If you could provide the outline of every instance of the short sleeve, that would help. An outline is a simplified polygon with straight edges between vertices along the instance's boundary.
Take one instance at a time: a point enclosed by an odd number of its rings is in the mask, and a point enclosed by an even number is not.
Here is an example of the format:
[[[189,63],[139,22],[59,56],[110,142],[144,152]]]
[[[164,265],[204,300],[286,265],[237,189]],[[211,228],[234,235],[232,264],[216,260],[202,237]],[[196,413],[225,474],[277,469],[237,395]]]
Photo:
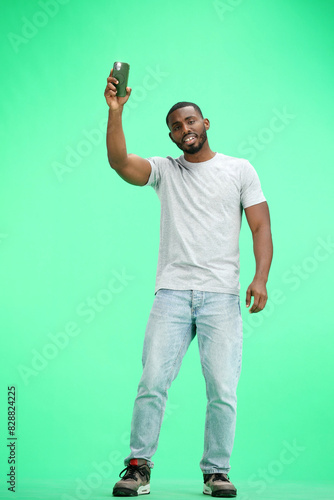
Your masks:
[[[241,176],[241,191],[240,193],[241,203],[244,208],[266,201],[266,199],[263,194],[258,174],[254,168],[247,159],[242,165]]]
[[[162,176],[162,160],[164,160],[165,159],[160,157],[154,156],[156,157],[151,157],[145,158],[150,162],[151,166],[151,173],[147,182],[144,186],[152,186],[156,190],[159,186]]]

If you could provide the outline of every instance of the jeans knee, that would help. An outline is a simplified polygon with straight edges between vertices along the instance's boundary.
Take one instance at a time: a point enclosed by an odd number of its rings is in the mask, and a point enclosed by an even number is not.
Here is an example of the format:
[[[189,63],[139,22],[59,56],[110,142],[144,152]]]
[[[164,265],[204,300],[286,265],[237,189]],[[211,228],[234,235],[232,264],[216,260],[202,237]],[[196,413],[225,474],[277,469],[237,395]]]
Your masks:
[[[155,377],[142,378],[139,384],[138,389],[138,396],[149,396],[164,397],[166,394],[166,381],[161,378],[162,377]]]

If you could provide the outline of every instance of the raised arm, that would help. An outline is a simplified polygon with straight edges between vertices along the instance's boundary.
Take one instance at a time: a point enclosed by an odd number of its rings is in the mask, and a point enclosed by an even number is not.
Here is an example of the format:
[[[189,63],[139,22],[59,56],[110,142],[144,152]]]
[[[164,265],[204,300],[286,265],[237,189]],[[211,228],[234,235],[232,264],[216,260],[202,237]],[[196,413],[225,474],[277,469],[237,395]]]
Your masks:
[[[246,293],[246,308],[251,304],[251,295],[255,298],[249,313],[260,312],[265,306],[268,298],[267,294],[266,285],[273,254],[273,248],[269,210],[267,202],[263,202],[249,207],[245,209],[245,214],[252,233],[253,241],[253,246],[256,263],[256,270],[254,278],[252,282],[249,286]]]
[[[149,161],[134,154],[127,154],[126,144],[122,124],[122,114],[124,105],[129,98],[132,90],[130,87],[126,87],[126,96],[120,98],[116,94],[117,90],[114,83],[118,83],[116,78],[112,76],[113,68],[108,78],[104,94],[107,103],[109,107],[109,114],[108,119],[106,140],[108,159],[110,165],[118,174],[122,178],[130,184],[144,186],[147,182],[151,172],[151,166]]]

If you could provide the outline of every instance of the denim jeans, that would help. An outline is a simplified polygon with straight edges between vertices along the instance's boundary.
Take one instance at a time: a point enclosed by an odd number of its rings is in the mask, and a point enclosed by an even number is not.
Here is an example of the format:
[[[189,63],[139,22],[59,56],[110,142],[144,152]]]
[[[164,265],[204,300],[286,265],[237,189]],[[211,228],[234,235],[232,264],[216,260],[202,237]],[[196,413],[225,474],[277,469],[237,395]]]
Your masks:
[[[242,356],[242,324],[239,295],[191,290],[160,289],[156,293],[146,328],[142,356],[143,372],[139,383],[132,416],[130,444],[131,453],[123,460],[126,467],[132,458],[145,458],[151,468],[155,467],[151,459],[157,449],[159,436],[167,399],[167,392],[178,373],[184,356],[192,340],[197,335],[202,372],[205,378],[207,402],[204,438],[204,452],[199,465],[203,473],[229,472],[230,468],[229,462],[234,442],[237,398],[236,391],[241,370]]]

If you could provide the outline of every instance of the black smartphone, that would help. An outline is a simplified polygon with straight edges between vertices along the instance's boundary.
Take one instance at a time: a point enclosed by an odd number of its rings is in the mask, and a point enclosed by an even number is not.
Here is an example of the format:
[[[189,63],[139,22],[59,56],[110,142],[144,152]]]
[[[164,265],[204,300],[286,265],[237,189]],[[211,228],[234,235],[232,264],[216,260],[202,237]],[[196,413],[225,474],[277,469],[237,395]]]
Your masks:
[[[129,70],[130,66],[128,63],[122,62],[114,62],[112,76],[116,78],[119,82],[118,84],[114,84],[117,90],[116,96],[122,97],[126,96],[126,87],[128,82]]]

